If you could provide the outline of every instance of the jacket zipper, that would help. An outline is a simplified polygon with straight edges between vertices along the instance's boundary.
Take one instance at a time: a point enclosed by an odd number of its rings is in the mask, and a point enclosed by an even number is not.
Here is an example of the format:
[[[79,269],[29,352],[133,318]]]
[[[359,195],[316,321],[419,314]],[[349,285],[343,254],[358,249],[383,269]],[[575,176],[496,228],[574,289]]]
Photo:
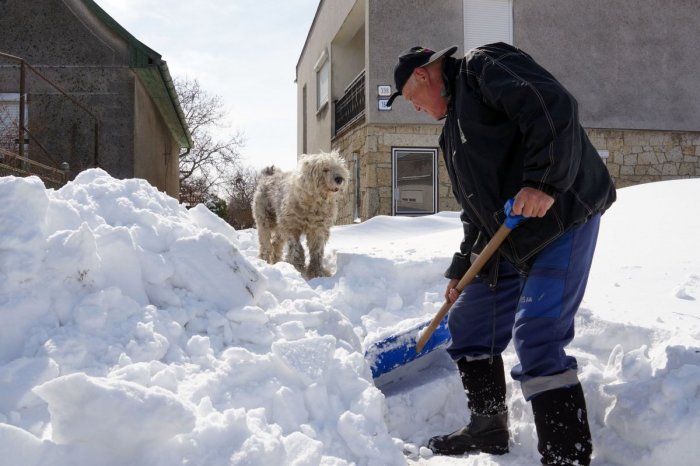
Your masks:
[[[494,233],[490,231],[488,225],[470,200],[471,195],[467,195],[463,186],[460,180],[462,175],[459,171],[455,162],[454,156],[455,157],[456,152],[453,148],[451,156],[452,162],[452,166],[456,176],[455,177],[459,190],[462,194],[463,198],[480,222],[484,229],[492,236]]]
[[[455,180],[460,193],[472,211],[483,226],[492,237],[495,232],[489,231],[489,227],[474,205],[470,200],[470,198],[473,194],[468,196],[461,182],[461,173],[458,169],[455,160],[456,151],[450,143],[450,152],[451,150],[450,158],[453,169],[455,173]],[[522,275],[527,275],[525,269],[514,264],[510,264]],[[450,125],[451,135],[450,141],[454,141],[454,126]],[[460,125],[459,120],[457,117],[457,124]]]

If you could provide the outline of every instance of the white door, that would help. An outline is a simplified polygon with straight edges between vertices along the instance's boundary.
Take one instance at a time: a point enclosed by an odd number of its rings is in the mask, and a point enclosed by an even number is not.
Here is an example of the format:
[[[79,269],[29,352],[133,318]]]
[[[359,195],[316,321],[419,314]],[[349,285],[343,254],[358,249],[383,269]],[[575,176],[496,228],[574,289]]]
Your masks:
[[[437,149],[427,148],[393,148],[393,215],[422,215],[435,213],[437,208]]]
[[[467,51],[477,46],[497,42],[512,44],[513,31],[512,8],[512,0],[463,0],[464,28],[464,50]]]

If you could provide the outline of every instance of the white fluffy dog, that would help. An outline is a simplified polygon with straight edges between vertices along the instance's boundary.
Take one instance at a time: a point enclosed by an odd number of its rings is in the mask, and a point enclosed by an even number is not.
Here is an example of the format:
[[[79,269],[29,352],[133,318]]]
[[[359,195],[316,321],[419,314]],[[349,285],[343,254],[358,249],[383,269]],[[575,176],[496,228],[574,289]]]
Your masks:
[[[285,172],[273,167],[265,168],[260,174],[253,201],[253,212],[258,232],[260,247],[260,258],[272,264],[280,261],[285,244],[289,244],[285,261],[289,262],[307,278],[331,275],[322,265],[325,246],[329,237],[330,227],[334,224],[337,213],[337,194],[347,186],[348,172],[344,161],[335,150],[331,153],[322,153],[302,156],[295,170],[291,172]],[[308,267],[305,267],[305,255],[301,240],[301,235],[305,235],[310,257]]]

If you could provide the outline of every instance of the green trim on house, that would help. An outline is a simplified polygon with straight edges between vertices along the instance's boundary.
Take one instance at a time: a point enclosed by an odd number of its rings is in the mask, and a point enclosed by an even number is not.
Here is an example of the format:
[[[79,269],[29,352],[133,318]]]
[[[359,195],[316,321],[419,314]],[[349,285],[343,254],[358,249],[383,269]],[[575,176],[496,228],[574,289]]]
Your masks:
[[[176,108],[171,96],[175,93],[173,83],[167,70],[167,66],[163,61],[163,65],[157,67],[153,66],[133,68],[133,71],[138,75],[149,94],[164,118],[166,124],[173,135],[182,148],[191,148],[192,144],[189,133],[189,131],[183,131],[183,126],[186,127],[179,118],[173,118],[174,111],[180,110],[179,101]],[[167,113],[170,117],[165,117]]]
[[[86,7],[91,11],[107,26],[127,43],[129,52],[129,65],[139,77],[159,110],[173,136],[182,148],[192,148],[192,142],[191,135],[172,80],[167,64],[158,53],[148,47],[137,39],[116,21],[92,0],[82,0]]]

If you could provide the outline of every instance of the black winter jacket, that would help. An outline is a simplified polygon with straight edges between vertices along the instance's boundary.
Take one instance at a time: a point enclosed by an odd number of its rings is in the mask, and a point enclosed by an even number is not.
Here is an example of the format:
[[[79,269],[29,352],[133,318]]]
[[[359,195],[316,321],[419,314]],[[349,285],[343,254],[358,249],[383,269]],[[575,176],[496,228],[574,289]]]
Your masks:
[[[556,202],[544,217],[527,219],[511,233],[498,251],[522,273],[526,273],[535,254],[572,227],[584,223],[593,215],[604,212],[616,199],[615,189],[606,167],[579,122],[576,100],[553,76],[522,51],[502,42],[473,49],[462,59],[446,58],[444,64],[444,78],[449,95],[448,109],[440,143],[454,194],[463,209],[461,217],[465,234],[459,250],[445,274],[446,278],[461,278],[470,264],[471,253],[477,253],[505,220],[503,204],[525,186],[534,187],[553,196]]]

